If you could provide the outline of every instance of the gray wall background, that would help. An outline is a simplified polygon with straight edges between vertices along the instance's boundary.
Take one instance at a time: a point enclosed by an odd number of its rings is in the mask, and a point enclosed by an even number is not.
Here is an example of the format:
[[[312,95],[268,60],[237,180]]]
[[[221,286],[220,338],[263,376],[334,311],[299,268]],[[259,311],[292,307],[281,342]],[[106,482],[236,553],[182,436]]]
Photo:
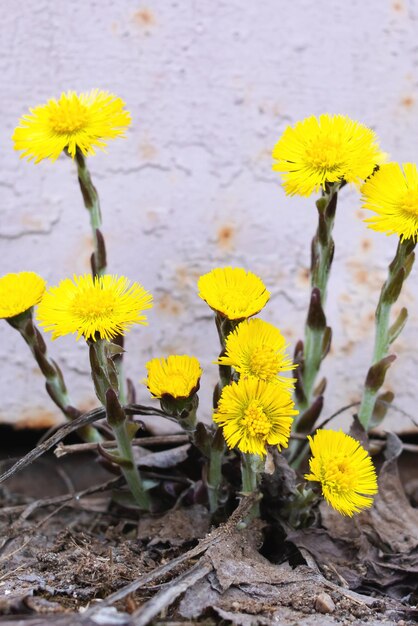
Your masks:
[[[376,129],[383,148],[397,161],[417,161],[418,3],[414,0],[288,0],[240,1],[28,0],[24,2],[0,2],[2,123],[0,129],[0,231],[1,273],[30,269],[41,273],[52,284],[67,276],[88,271],[91,242],[87,213],[83,207],[73,165],[65,156],[56,163],[33,164],[18,160],[10,138],[19,117],[29,108],[69,89],[80,91],[96,87],[114,92],[125,100],[134,120],[126,139],[111,143],[107,152],[88,161],[101,197],[110,271],[138,280],[155,295],[155,308],[149,313],[149,327],[136,327],[127,338],[127,372],[136,382],[144,377],[146,359],[171,352],[192,353],[200,359],[205,370],[202,382],[202,413],[210,416],[209,399],[217,373],[212,361],[218,349],[211,313],[197,296],[196,277],[217,265],[241,265],[260,275],[273,295],[262,316],[280,327],[293,345],[302,332],[308,298],[309,247],[317,219],[312,199],[286,198],[276,174],[271,171],[271,151],[285,126],[314,113],[344,113]],[[396,239],[369,231],[362,222],[357,191],[346,188],[341,196],[335,231],[336,248],[327,314],[335,333],[333,349],[323,369],[329,380],[325,415],[358,398],[371,355],[374,308],[387,263],[395,251]],[[44,393],[42,379],[18,335],[4,323],[0,325],[0,421],[45,426],[60,416]],[[394,348],[399,357],[388,376],[386,387],[396,392],[396,404],[416,416],[418,310],[416,299],[417,271],[415,267],[398,306],[408,305],[411,320]],[[69,337],[50,344],[51,353],[61,361],[74,401],[86,409],[96,404],[91,388],[86,347]],[[391,411],[390,425],[406,429],[411,421]],[[140,388],[140,401],[148,400],[145,387]],[[349,413],[339,423],[348,425]]]

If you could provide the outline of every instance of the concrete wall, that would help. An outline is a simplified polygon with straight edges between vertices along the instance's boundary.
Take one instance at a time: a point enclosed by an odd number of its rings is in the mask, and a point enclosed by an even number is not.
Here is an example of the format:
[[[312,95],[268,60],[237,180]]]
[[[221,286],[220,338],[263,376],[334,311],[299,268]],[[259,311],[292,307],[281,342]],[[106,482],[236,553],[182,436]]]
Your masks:
[[[312,199],[287,198],[271,168],[271,149],[286,125],[311,114],[339,111],[375,128],[383,148],[397,161],[417,160],[418,1],[412,0],[287,0],[240,1],[156,0],[28,0],[23,3],[4,0],[0,3],[2,116],[0,131],[1,188],[0,229],[1,273],[33,268],[53,284],[65,276],[88,271],[91,246],[88,216],[82,205],[73,164],[66,158],[36,166],[18,159],[9,139],[21,113],[64,90],[107,89],[123,97],[134,119],[126,140],[113,141],[108,152],[88,161],[101,196],[110,270],[139,281],[155,294],[155,307],[149,316],[149,327],[133,329],[128,339],[127,369],[136,382],[144,376],[146,359],[171,352],[190,352],[199,357],[205,369],[202,385],[202,413],[210,414],[208,399],[217,369],[211,364],[218,348],[210,312],[197,296],[196,277],[217,265],[241,265],[259,274],[273,293],[263,317],[279,325],[292,344],[301,336],[308,297],[309,244],[317,221]],[[358,398],[372,350],[373,312],[385,269],[396,247],[397,240],[366,230],[355,189],[343,190],[335,227],[336,249],[327,315],[335,330],[334,348],[323,369],[329,380],[325,415]],[[0,326],[0,421],[45,426],[60,416],[43,392],[43,381],[17,334],[4,323]],[[389,373],[387,387],[396,392],[398,406],[416,415],[417,327],[416,268],[399,303],[409,307],[411,320],[395,347],[399,358]],[[85,408],[94,405],[85,346],[67,337],[51,344],[51,353],[60,359],[74,399]],[[409,420],[392,411],[391,426],[409,427]],[[140,389],[140,400],[147,400],[146,388]]]

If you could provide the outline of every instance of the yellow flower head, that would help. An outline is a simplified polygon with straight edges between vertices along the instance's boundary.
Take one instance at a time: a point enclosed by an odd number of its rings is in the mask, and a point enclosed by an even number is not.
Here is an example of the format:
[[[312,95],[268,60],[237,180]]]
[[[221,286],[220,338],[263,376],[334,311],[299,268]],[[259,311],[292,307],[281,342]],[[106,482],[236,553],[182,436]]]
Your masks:
[[[98,338],[110,340],[119,334],[123,334],[128,331],[133,324],[146,324],[146,316],[141,314],[143,310],[152,308],[152,295],[148,292],[138,283],[131,283],[127,278],[108,275],[94,278],[88,274],[83,276],[75,276],[71,279],[65,279],[57,286],[49,289],[38,308],[37,317],[41,324],[47,331],[51,331],[53,339],[68,334],[77,334],[77,341],[82,335],[86,339],[96,340]]]
[[[279,382],[288,388],[292,388],[295,379],[281,376],[281,372],[293,370],[295,367],[292,361],[285,352],[287,345],[283,336],[277,328],[271,324],[260,319],[254,318],[240,323],[227,337],[225,347],[225,356],[220,357],[217,363],[234,367],[241,377],[253,377],[270,382]]]
[[[312,116],[298,122],[292,127],[287,127],[273,151],[273,158],[278,162],[273,165],[273,169],[283,173],[283,185],[287,194],[307,196],[325,187],[326,183],[334,183],[344,181],[362,183],[373,171],[375,166],[383,162],[385,156],[380,150],[375,133],[365,126],[342,115],[323,114],[318,117]]]
[[[166,358],[155,358],[149,361],[146,365],[148,376],[144,382],[153,396],[159,398],[167,395],[177,399],[186,399],[198,391],[200,379],[202,372],[199,362],[197,358],[185,355],[171,355]]]
[[[88,92],[78,94],[72,91],[62,93],[59,99],[50,99],[47,104],[30,109],[30,113],[23,116],[13,134],[13,138],[15,150],[22,151],[21,158],[25,157],[37,163],[46,158],[56,160],[65,148],[73,159],[78,148],[85,156],[95,153],[95,148],[105,149],[107,140],[120,136],[124,136],[124,131],[129,125],[131,120],[129,112],[124,109],[125,104],[122,99],[110,93],[95,89]]]
[[[198,282],[199,296],[214,310],[230,320],[237,320],[251,317],[260,311],[269,300],[270,295],[261,279],[251,272],[240,268],[224,267],[226,268],[217,268],[200,277]]]
[[[308,436],[312,454],[309,464],[311,473],[305,475],[305,479],[320,482],[322,486],[322,492],[327,502],[342,515],[351,516],[362,509],[371,507],[373,502],[372,495],[377,493],[377,480],[374,466],[368,453],[357,440],[341,431],[323,430],[319,429],[313,437]]]
[[[232,383],[224,387],[216,411],[213,416],[213,421],[223,427],[223,433],[227,444],[229,448],[237,447],[243,452],[262,456],[266,454],[266,445],[277,445],[279,449],[287,446],[293,420],[292,416],[297,414],[290,393],[280,385],[263,381],[253,378],[247,378]]]
[[[403,164],[403,169],[398,163],[392,162],[381,166],[379,170],[365,182],[362,188],[363,202],[363,208],[373,211],[375,215],[365,220],[373,230],[379,231],[390,235],[396,233],[402,240],[412,238],[415,242],[418,237],[418,173],[416,164],[410,163]]]
[[[46,286],[45,282],[39,275],[34,272],[22,272],[18,273],[10,273],[0,278],[0,318],[12,318],[27,311],[40,302],[44,294]]]

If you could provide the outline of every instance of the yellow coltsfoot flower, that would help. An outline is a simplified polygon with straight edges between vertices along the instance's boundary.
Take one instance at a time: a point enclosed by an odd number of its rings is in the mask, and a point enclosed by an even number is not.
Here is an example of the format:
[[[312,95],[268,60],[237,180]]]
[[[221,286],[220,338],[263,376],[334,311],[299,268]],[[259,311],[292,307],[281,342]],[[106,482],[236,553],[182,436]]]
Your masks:
[[[294,370],[295,366],[285,351],[287,347],[286,341],[280,331],[273,325],[260,319],[255,318],[242,321],[228,336],[225,345],[225,356],[221,356],[216,363],[223,365],[231,366],[239,373],[241,378],[253,377],[270,382],[278,382],[291,389],[295,380],[281,375],[282,372]]]
[[[95,89],[88,92],[78,94],[72,91],[62,93],[59,99],[50,99],[46,104],[30,109],[30,113],[21,118],[13,136],[15,150],[22,151],[21,158],[25,157],[37,163],[46,158],[55,161],[65,149],[73,159],[78,149],[85,156],[95,154],[95,148],[105,149],[107,140],[123,136],[131,121],[130,113],[124,109],[125,104],[122,99],[110,93]]]
[[[146,365],[148,375],[144,382],[153,396],[157,398],[161,398],[165,396],[170,396],[176,399],[187,399],[198,391],[202,370],[199,362],[197,358],[185,355],[171,355],[166,358],[155,358],[149,361]]]
[[[214,310],[230,320],[238,320],[247,318],[256,314],[263,308],[270,298],[270,293],[260,278],[251,272],[240,268],[224,267],[226,268],[216,268],[208,273],[201,276],[198,282],[199,296]]]
[[[46,287],[46,281],[34,272],[21,272],[19,273],[10,273],[0,278],[0,318],[6,319],[14,317],[24,313],[40,302],[44,294]]]
[[[382,232],[388,235],[397,234],[401,240],[410,238],[417,242],[418,234],[418,174],[417,165],[412,163],[406,163],[402,166],[394,162],[381,165],[379,170],[368,179],[362,187],[362,194],[363,208],[374,212],[375,216],[365,219],[371,229]]]
[[[310,473],[305,475],[305,480],[321,482],[323,496],[327,502],[342,515],[350,516],[372,506],[373,502],[372,496],[378,492],[376,473],[369,454],[356,439],[340,431],[325,430],[321,429],[316,431],[314,437],[308,436],[311,449],[312,457],[309,462]]]
[[[238,447],[242,452],[264,456],[266,452],[266,445],[276,445],[279,449],[287,446],[294,415],[298,414],[289,392],[279,385],[252,378],[247,378],[230,384],[224,387],[216,410],[213,416],[214,422],[223,427],[223,432],[228,448]]]
[[[378,145],[375,133],[370,129],[346,116],[324,114],[317,117],[311,116],[286,129],[273,150],[273,158],[277,161],[273,166],[273,170],[283,173],[283,186],[287,194],[294,195],[308,196],[320,189],[325,189],[326,183],[349,182],[360,183],[370,176],[377,165],[381,164],[385,158]]]
[[[110,340],[120,334],[126,333],[133,324],[147,324],[146,317],[141,312],[152,307],[152,295],[148,292],[138,283],[131,283],[127,278],[110,275],[106,275],[93,278],[90,274],[62,280],[59,285],[49,289],[38,308],[37,317],[42,327],[51,332],[53,339],[68,334],[77,334],[77,341],[82,335],[87,340],[105,339]]]

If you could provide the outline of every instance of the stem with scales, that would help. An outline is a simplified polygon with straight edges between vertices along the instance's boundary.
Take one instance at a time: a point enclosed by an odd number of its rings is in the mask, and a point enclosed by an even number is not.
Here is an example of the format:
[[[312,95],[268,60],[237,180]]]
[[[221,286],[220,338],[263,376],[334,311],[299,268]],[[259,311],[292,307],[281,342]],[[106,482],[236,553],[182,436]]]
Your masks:
[[[55,404],[70,422],[81,415],[80,411],[74,407],[69,395],[61,369],[58,365],[48,354],[46,345],[42,335],[34,322],[31,309],[23,314],[7,320],[11,326],[18,331],[28,346],[39,367],[40,370],[45,378],[45,386],[49,396]],[[102,441],[102,438],[97,430],[92,426],[89,425],[81,428],[78,432],[82,439],[87,442],[98,443]]]
[[[106,272],[106,251],[104,239],[100,229],[102,226],[102,218],[99,197],[96,188],[93,183],[91,177],[85,158],[81,151],[77,149],[75,157],[79,183],[82,194],[85,207],[89,213],[93,239],[94,250],[91,259],[92,272],[94,276],[103,276]]]
[[[101,339],[89,342],[92,376],[98,398],[106,409],[106,417],[115,437],[117,448],[117,454],[106,454],[107,458],[119,465],[134,499],[140,509],[149,511],[151,506],[150,498],[144,486],[133,455],[133,450],[131,442],[136,430],[135,424],[129,423],[124,409],[120,401],[117,374],[113,360],[107,351],[107,342]]]
[[[297,395],[297,406],[301,413],[307,410],[312,404],[314,387],[321,363],[329,347],[330,339],[330,329],[326,325],[324,310],[326,301],[329,276],[335,248],[332,235],[336,211],[339,185],[331,185],[325,190],[321,199],[317,202],[318,216],[318,227],[312,242],[311,261],[311,299],[305,329],[305,338],[303,352],[303,359],[299,393]]]
[[[296,378],[295,395],[295,404],[300,416],[295,420],[295,431],[300,432],[310,432],[320,414],[323,404],[323,392],[325,388],[325,380],[320,384],[319,389],[315,388],[321,364],[330,349],[332,333],[327,323],[324,310],[326,302],[328,283],[335,247],[332,235],[337,207],[338,191],[345,183],[326,184],[321,197],[316,204],[318,212],[318,226],[311,247],[311,294],[307,318],[305,325],[305,333],[304,342],[300,341],[296,345],[294,361],[297,366],[295,373]],[[306,446],[295,440],[290,442],[288,454],[290,459],[294,459]]]
[[[414,248],[416,244],[413,240],[399,241],[394,258],[389,266],[387,279],[382,287],[379,300],[375,314],[375,340],[371,366],[366,377],[361,404],[358,414],[359,421],[366,431],[370,428],[378,392],[384,382],[386,371],[396,357],[388,354],[390,345],[400,334],[407,320],[407,311],[404,307],[400,312],[396,321],[390,327],[390,316],[393,304],[397,301],[404,282],[412,268],[414,260]]]
[[[261,478],[261,474],[264,469],[264,463],[262,458],[258,455],[245,453],[241,453],[241,467],[242,489],[243,494],[247,496],[254,493],[258,489]],[[260,509],[259,502],[256,501],[242,524],[247,525],[251,520],[260,515]]]
[[[219,500],[220,488],[222,481],[222,465],[225,452],[225,443],[222,428],[218,428],[214,434],[210,448],[210,454],[208,470],[208,495],[210,511],[213,515],[217,510],[219,506]],[[221,347],[220,357],[225,355],[225,342],[228,335],[236,326],[238,322],[230,320],[218,313],[216,316],[216,325]],[[230,384],[232,372],[231,366],[219,365],[219,382],[216,384],[213,397],[213,406],[216,410],[223,388]]]

